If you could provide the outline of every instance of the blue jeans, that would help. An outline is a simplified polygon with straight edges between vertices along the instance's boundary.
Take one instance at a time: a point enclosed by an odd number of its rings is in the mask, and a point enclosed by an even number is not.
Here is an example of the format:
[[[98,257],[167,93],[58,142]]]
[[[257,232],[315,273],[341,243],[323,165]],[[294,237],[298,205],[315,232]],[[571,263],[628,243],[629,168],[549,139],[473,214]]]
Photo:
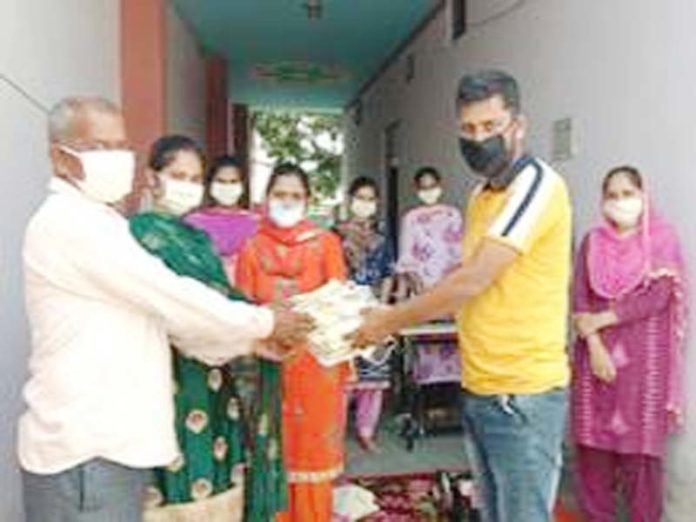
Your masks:
[[[474,473],[476,486],[482,502],[481,508],[484,522],[551,522],[562,466],[562,446],[564,437],[567,412],[567,389],[556,389],[545,393],[530,395],[506,395],[480,396],[465,391],[463,395],[463,419],[466,437],[466,449]]]
[[[24,502],[27,522],[142,522],[143,489],[147,478],[147,471],[129,468],[103,460],[93,460],[60,473],[51,475],[39,475],[27,472],[23,472]]]

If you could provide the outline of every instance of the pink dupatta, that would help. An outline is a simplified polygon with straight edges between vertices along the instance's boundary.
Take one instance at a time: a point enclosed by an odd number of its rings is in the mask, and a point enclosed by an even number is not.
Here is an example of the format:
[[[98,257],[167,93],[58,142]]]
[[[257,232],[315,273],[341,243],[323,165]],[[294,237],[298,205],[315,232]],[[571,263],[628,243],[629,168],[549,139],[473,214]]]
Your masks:
[[[631,236],[620,236],[608,220],[590,231],[587,254],[587,263],[591,288],[600,296],[616,302],[633,291],[661,277],[670,277],[673,282],[673,293],[670,305],[670,335],[669,388],[667,410],[672,414],[676,425],[682,424],[685,400],[683,382],[684,348],[688,315],[688,285],[686,268],[679,240],[674,228],[648,206],[646,197],[646,207],[639,230]]]

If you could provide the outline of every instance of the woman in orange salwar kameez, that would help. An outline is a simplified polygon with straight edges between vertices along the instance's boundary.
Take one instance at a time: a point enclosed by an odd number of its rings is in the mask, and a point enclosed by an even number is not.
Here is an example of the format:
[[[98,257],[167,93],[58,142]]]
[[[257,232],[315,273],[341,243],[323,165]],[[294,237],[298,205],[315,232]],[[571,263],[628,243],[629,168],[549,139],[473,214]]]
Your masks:
[[[289,482],[288,509],[277,517],[278,522],[330,522],[332,514],[332,482],[343,471],[345,419],[345,386],[349,366],[343,365],[327,368],[320,366],[304,347],[300,347],[295,355],[283,365],[283,454]],[[333,233],[320,229],[305,218],[310,191],[307,175],[299,167],[284,165],[274,169],[267,191],[267,211],[256,236],[247,243],[239,258],[237,270],[237,285],[250,299],[264,304],[284,301],[294,295],[311,291],[334,279],[345,280],[346,270],[339,239]]]

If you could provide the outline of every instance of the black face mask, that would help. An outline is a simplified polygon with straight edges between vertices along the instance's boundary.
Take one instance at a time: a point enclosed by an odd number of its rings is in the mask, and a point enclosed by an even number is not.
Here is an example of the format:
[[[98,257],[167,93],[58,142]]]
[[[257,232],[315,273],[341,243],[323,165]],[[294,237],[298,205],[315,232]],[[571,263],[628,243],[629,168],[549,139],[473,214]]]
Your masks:
[[[511,180],[511,156],[506,147],[504,137],[499,134],[480,142],[463,138],[459,138],[460,151],[463,157],[471,169],[476,173],[487,179],[491,185],[499,187],[505,187]]]

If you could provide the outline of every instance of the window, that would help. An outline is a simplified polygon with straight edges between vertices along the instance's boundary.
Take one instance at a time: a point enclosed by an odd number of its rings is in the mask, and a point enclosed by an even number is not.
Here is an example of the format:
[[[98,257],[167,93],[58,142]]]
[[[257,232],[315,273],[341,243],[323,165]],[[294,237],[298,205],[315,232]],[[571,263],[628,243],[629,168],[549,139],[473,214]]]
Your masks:
[[[409,53],[406,58],[405,65],[405,77],[406,83],[410,83],[415,77],[415,57],[413,53]]]

